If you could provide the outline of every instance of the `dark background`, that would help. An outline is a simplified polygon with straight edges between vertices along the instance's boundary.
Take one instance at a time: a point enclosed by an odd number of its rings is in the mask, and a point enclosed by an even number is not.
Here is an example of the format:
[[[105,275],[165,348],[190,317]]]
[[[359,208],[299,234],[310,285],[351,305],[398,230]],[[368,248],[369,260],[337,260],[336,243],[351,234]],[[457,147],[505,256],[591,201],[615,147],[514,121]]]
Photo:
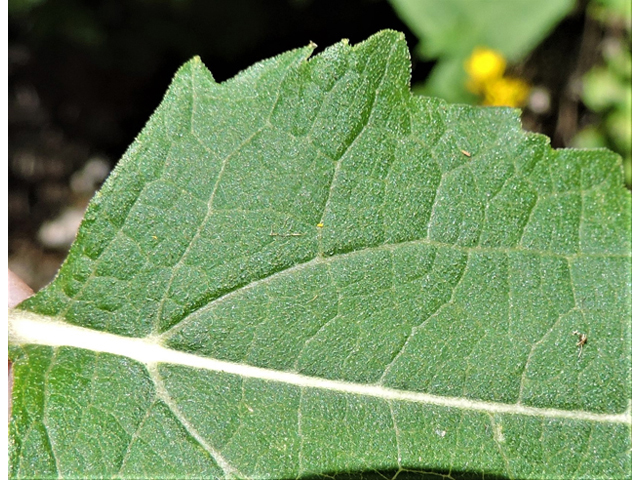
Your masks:
[[[320,50],[347,37],[353,45],[386,27],[404,32],[411,50],[418,42],[385,0],[243,0],[225,1],[203,0],[13,0],[9,7],[9,266],[36,290],[50,282],[66,254],[66,245],[53,247],[37,237],[44,222],[50,221],[69,208],[81,211],[91,196],[93,188],[77,187],[77,179],[87,162],[107,170],[117,162],[161,100],[177,68],[191,57],[199,54],[217,81],[224,81],[255,62],[314,41]],[[571,88],[571,81],[598,62],[598,47],[604,32],[587,21],[584,2],[580,2],[575,9],[523,63],[514,69],[532,84],[544,87],[551,97],[551,108],[542,114],[524,110],[523,127],[549,135],[555,147],[564,147],[580,126],[591,119]],[[412,71],[413,83],[423,82],[434,64],[414,61]],[[103,176],[99,172],[87,180],[98,188]]]

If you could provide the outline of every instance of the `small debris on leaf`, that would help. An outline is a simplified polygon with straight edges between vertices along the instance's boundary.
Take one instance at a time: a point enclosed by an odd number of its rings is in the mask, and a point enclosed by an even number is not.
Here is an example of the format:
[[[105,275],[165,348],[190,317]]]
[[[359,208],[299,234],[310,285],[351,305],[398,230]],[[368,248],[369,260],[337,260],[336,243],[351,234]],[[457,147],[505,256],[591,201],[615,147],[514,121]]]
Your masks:
[[[576,330],[573,333],[573,335],[577,335],[578,337],[578,341],[576,345],[579,347],[579,353],[578,357],[580,357],[582,353],[583,346],[587,343],[587,335]]]

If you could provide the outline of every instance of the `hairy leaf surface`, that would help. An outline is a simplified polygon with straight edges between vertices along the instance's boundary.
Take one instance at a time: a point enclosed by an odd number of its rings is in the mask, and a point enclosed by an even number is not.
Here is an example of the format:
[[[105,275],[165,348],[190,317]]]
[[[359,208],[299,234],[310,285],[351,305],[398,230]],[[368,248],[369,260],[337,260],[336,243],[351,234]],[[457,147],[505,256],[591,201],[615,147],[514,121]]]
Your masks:
[[[219,85],[197,57],[179,70],[163,101],[89,207],[71,252],[54,282],[10,314],[10,353],[16,364],[10,439],[10,475],[17,478],[294,478],[332,475],[515,478],[622,478],[630,475],[630,194],[622,187],[620,159],[608,151],[551,150],[545,137],[522,133],[517,111],[453,105],[409,93],[409,54],[401,34],[385,31],[354,47],[344,41],[311,58],[312,45],[260,63]]]

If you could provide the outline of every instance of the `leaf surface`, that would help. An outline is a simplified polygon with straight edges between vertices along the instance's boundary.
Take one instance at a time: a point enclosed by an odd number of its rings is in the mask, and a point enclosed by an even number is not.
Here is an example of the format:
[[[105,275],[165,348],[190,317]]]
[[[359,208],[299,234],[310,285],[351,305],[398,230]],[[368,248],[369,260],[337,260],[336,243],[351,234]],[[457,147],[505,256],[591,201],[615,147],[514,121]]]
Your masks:
[[[606,150],[551,150],[545,137],[521,132],[517,111],[453,105],[409,93],[409,56],[402,34],[385,31],[354,47],[342,42],[311,58],[312,45],[260,63],[219,85],[196,57],[179,70],[162,103],[90,205],[71,252],[54,282],[10,313],[10,354],[16,364],[10,439],[10,476],[66,478],[299,478],[319,475],[496,477],[501,478],[620,478],[630,476],[630,197],[622,186],[620,159]],[[587,343],[578,347],[575,331],[587,335]]]

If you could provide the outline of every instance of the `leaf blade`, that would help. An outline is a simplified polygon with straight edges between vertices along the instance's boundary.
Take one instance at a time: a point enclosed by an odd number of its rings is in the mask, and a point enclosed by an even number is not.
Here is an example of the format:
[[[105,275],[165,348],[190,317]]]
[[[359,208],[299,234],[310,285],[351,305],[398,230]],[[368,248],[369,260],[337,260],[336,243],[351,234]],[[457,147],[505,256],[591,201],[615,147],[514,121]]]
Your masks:
[[[62,391],[93,394],[89,386],[69,382],[68,374],[50,375],[36,382],[19,373],[16,380],[46,392],[35,413],[21,406],[14,418],[15,466],[25,457],[20,430],[66,408],[77,413],[49,424],[54,452],[74,445],[79,434],[89,439],[99,429],[115,442],[101,458],[101,441],[86,442],[86,457],[51,454],[61,475],[74,475],[93,465],[105,475],[160,475],[164,473],[202,476],[292,476],[370,470],[472,471],[508,477],[567,476],[583,468],[596,476],[629,471],[629,287],[628,196],[622,188],[619,160],[609,154],[554,152],[543,137],[522,133],[515,113],[508,109],[476,109],[409,95],[408,54],[401,35],[384,31],[361,45],[339,44],[308,60],[311,47],[282,54],[218,86],[197,59],[178,72],[165,100],[89,208],[76,243],[55,282],[19,308],[57,319],[93,331],[99,340],[88,350],[138,359],[129,388],[140,382],[151,394],[137,401],[136,411],[145,412],[133,433],[96,414],[78,427],[83,408],[47,394],[42,382],[59,382]],[[69,343],[76,333],[54,348],[25,346],[12,350],[16,365],[29,364],[25,349],[75,356],[89,344]],[[579,327],[590,339],[580,357],[571,332]],[[80,376],[102,378],[97,366],[86,361]],[[128,350],[100,350],[111,333],[114,345],[132,345]],[[164,357],[138,357],[146,346],[162,349]],[[97,389],[96,405],[108,404],[109,386]],[[583,449],[577,454],[563,448],[573,441]],[[613,451],[601,442],[614,434]],[[178,357],[206,363],[180,365]],[[38,343],[28,335],[16,344]],[[591,459],[590,448],[607,452]],[[620,460],[613,467],[605,460],[613,455]],[[214,374],[201,365],[217,364]]]

